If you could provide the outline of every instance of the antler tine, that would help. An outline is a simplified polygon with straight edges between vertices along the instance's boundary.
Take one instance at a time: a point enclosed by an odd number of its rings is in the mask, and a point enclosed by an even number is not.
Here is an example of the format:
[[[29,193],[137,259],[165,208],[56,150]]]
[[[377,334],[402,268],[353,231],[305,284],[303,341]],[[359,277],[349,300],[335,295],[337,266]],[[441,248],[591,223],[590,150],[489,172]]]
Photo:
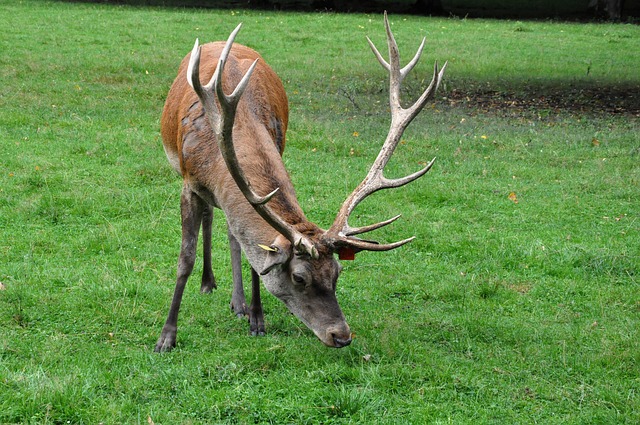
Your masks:
[[[348,246],[353,249],[357,251],[387,251],[395,249],[404,245],[414,240],[416,237],[411,237],[397,242],[385,244],[380,244],[376,242],[363,240],[351,237],[352,238],[347,238],[337,241],[335,245],[340,246]]]
[[[388,63],[382,56],[374,44],[368,36],[366,36],[366,38],[368,42],[371,49],[381,65],[388,71],[390,70],[390,67]]]
[[[426,37],[423,37],[423,38],[420,45],[413,58],[401,71],[402,78],[404,79],[409,72],[411,72],[415,66],[418,62],[423,52],[426,42]]]
[[[395,221],[399,216],[371,225],[353,228],[348,223],[349,216],[360,202],[377,190],[399,187],[414,181],[428,172],[434,163],[435,158],[420,170],[402,178],[390,179],[386,178],[383,173],[386,166],[401,139],[403,133],[406,128],[436,91],[444,74],[446,63],[440,71],[435,63],[433,78],[429,86],[421,95],[415,103],[406,109],[400,104],[400,90],[402,81],[419,61],[425,45],[424,37],[413,59],[405,67],[401,68],[398,47],[390,27],[386,11],[384,19],[389,55],[389,62],[385,60],[371,40],[367,37],[368,42],[375,56],[380,63],[389,73],[391,121],[390,129],[386,139],[377,157],[365,178],[344,202],[332,226],[326,233],[326,238],[336,246],[349,246],[357,250],[383,251],[393,249],[410,242],[412,238],[389,244],[380,244],[351,237],[353,235],[363,233],[383,227]]]
[[[187,71],[187,80],[189,84],[194,90],[199,97],[204,97],[207,93],[203,90],[202,85],[200,81],[199,74],[200,57],[201,49],[199,43],[199,39],[196,38],[194,46],[191,53]]]
[[[444,72],[447,66],[448,62],[445,62],[442,68],[438,69],[437,60],[434,65],[434,71],[432,79],[428,87],[422,94],[418,100],[409,108],[407,110],[409,118],[408,121],[410,122],[423,108],[427,101],[431,99],[437,90],[439,86],[444,75]]]
[[[355,235],[369,232],[385,226],[395,221],[401,217],[401,213],[387,220],[371,225],[353,228],[348,225],[343,232],[345,236],[351,236]]]
[[[413,69],[418,62],[422,54],[426,41],[426,37],[423,37],[422,41],[414,57],[405,67],[401,69],[400,73],[402,80]],[[366,38],[374,54],[382,66],[388,71],[390,71],[390,66],[388,62],[383,58],[374,44],[368,36]]]
[[[219,60],[219,64],[209,84],[214,86],[219,98],[224,99],[226,104],[232,105],[235,108],[248,84],[251,76],[259,59],[255,60],[234,90],[231,95],[226,95],[222,88],[221,76],[225,66],[227,59],[236,36],[241,28],[242,24],[239,24],[230,35],[220,56]]]
[[[279,187],[262,197],[255,192],[240,165],[234,148],[232,135],[236,112],[240,100],[249,83],[252,74],[259,60],[255,60],[230,95],[225,94],[222,85],[222,77],[234,40],[242,25],[240,23],[230,35],[219,58],[218,64],[208,84],[203,87],[199,79],[200,47],[197,39],[193,48],[188,68],[187,77],[189,84],[193,87],[201,102],[206,115],[215,133],[218,146],[229,171],[240,190],[258,214],[276,230],[286,237],[294,246],[298,253],[307,254],[314,258],[318,257],[318,250],[308,239],[271,210],[266,204],[279,190]],[[216,106],[216,99],[220,106]]]
[[[366,226],[356,227],[351,227],[348,223],[348,217],[359,203],[368,196],[376,191],[383,189],[400,187],[418,179],[429,171],[435,162],[436,158],[433,158],[425,167],[418,171],[402,178],[392,179],[388,179],[380,174],[380,184],[376,185],[372,184],[369,186],[369,190],[362,190],[358,196],[353,196],[349,205],[345,210],[346,216],[345,220],[341,222],[343,227],[341,233],[345,236],[350,236],[364,233],[378,229],[392,223],[402,216],[400,214],[390,219],[381,222]]]

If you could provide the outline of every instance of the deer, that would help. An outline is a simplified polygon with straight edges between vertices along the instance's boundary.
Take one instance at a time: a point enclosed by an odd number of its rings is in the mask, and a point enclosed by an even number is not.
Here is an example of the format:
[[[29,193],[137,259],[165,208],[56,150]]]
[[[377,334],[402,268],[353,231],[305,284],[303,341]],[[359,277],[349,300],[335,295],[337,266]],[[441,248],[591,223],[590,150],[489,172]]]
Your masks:
[[[239,317],[248,317],[250,334],[265,335],[265,325],[260,293],[261,284],[328,347],[341,348],[351,344],[353,335],[336,297],[336,285],[342,269],[339,260],[350,260],[360,251],[389,251],[409,243],[414,237],[390,243],[382,243],[357,237],[396,221],[401,215],[373,224],[353,227],[347,221],[360,201],[379,190],[400,187],[418,179],[431,169],[435,158],[419,170],[403,177],[391,179],[384,176],[384,169],[408,125],[434,95],[443,77],[446,63],[440,70],[436,61],[431,82],[411,107],[403,108],[400,97],[402,81],[417,64],[425,45],[425,37],[412,60],[401,69],[398,49],[385,11],[384,20],[389,56],[388,62],[367,36],[367,41],[376,58],[389,75],[391,121],[389,133],[367,175],[342,204],[328,231],[308,220],[299,204],[291,179],[282,161],[289,116],[288,100],[282,81],[255,50],[234,42],[242,24],[238,25],[225,42],[214,42],[201,45],[197,39],[191,52],[181,62],[177,76],[168,93],[161,119],[161,132],[165,153],[171,166],[183,179],[180,203],[182,233],[175,288],[167,318],[155,347],[156,352],[168,351],[176,347],[178,313],[187,281],[194,268],[199,232],[202,227],[203,267],[200,292],[207,293],[217,288],[211,262],[213,208],[221,209],[225,215],[230,249],[233,287],[230,308]],[[247,308],[242,279],[242,252],[248,260],[251,270],[251,303]]]

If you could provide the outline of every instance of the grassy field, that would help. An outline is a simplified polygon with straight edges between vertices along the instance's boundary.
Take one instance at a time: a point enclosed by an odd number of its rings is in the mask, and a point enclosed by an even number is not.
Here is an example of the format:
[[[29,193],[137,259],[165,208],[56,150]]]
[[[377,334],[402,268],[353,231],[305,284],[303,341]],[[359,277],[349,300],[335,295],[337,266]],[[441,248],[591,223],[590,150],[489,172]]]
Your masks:
[[[180,242],[179,209],[180,180],[170,169],[161,147],[158,118],[179,62],[199,36],[201,41],[225,38],[238,22],[245,22],[238,41],[258,49],[285,82],[292,110],[285,161],[309,218],[328,227],[342,201],[366,172],[388,130],[385,74],[367,47],[364,35],[383,45],[382,16],[139,8],[28,0],[1,0],[0,43],[0,415],[0,423],[66,424],[337,423],[497,423],[630,424],[640,422],[640,149],[637,101],[640,87],[640,26],[392,17],[393,29],[406,61],[425,35],[429,41],[422,62],[405,84],[408,99],[428,83],[433,60],[450,60],[445,87],[410,128],[389,169],[392,176],[415,170],[436,155],[435,169],[408,188],[378,194],[358,208],[357,219],[365,223],[403,212],[403,219],[378,234],[385,242],[416,235],[414,243],[388,254],[365,253],[345,264],[337,295],[356,337],[348,349],[327,349],[271,295],[264,296],[268,336],[249,337],[247,323],[230,314],[230,263],[221,213],[214,222],[214,266],[220,288],[209,296],[199,295],[199,281],[191,282],[184,299],[176,350],[163,354],[152,353],[170,303]]]

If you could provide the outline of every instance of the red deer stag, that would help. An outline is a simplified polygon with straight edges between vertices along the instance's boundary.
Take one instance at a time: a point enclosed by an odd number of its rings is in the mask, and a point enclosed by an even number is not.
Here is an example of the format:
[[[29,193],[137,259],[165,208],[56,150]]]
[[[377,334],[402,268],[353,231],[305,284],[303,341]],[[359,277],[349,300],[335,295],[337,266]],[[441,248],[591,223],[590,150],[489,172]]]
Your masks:
[[[260,275],[267,290],[278,298],[326,345],[339,348],[350,344],[352,334],[336,298],[336,282],[342,269],[334,254],[351,256],[358,251],[387,251],[406,244],[414,238],[386,244],[360,239],[354,236],[388,225],[399,217],[363,227],[350,227],[348,218],[356,206],[367,196],[381,189],[398,187],[417,179],[430,170],[433,160],[421,170],[402,178],[390,179],[383,176],[383,171],[407,126],[436,91],[444,72],[436,65],[431,83],[415,104],[406,109],[400,105],[401,82],[416,64],[424,47],[424,39],[413,59],[404,68],[400,68],[398,49],[385,14],[385,22],[390,60],[386,61],[368,38],[369,43],[377,59],[390,74],[391,127],[386,140],[367,176],[343,203],[332,226],[326,231],[308,220],[299,205],[292,183],[281,158],[288,121],[288,102],[282,83],[274,72],[253,49],[233,43],[240,26],[233,31],[226,43],[218,42],[199,46],[197,39],[190,56],[185,57],[168,95],[161,121],[164,148],[170,164],[184,177],[181,198],[182,240],[177,269],[177,281],[167,320],[155,347],[155,351],[166,351],[175,347],[178,314],[185,285],[194,265],[199,230],[202,225],[204,259],[201,292],[210,292],[216,285],[211,266],[211,235],[213,206],[223,210],[226,216],[232,261],[233,285],[231,308],[238,317],[248,315],[251,334],[264,334],[264,321],[260,297]],[[252,303],[247,309],[241,276],[241,249],[252,267]]]

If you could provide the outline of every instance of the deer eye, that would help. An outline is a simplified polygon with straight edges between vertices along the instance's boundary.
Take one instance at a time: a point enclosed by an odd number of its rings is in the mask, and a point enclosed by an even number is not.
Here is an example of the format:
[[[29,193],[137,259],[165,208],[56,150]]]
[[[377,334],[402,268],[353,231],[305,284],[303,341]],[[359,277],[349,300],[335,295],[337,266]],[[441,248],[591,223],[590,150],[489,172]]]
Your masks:
[[[302,285],[306,282],[305,281],[304,276],[303,276],[300,274],[294,273],[292,276],[293,281],[297,284]]]

